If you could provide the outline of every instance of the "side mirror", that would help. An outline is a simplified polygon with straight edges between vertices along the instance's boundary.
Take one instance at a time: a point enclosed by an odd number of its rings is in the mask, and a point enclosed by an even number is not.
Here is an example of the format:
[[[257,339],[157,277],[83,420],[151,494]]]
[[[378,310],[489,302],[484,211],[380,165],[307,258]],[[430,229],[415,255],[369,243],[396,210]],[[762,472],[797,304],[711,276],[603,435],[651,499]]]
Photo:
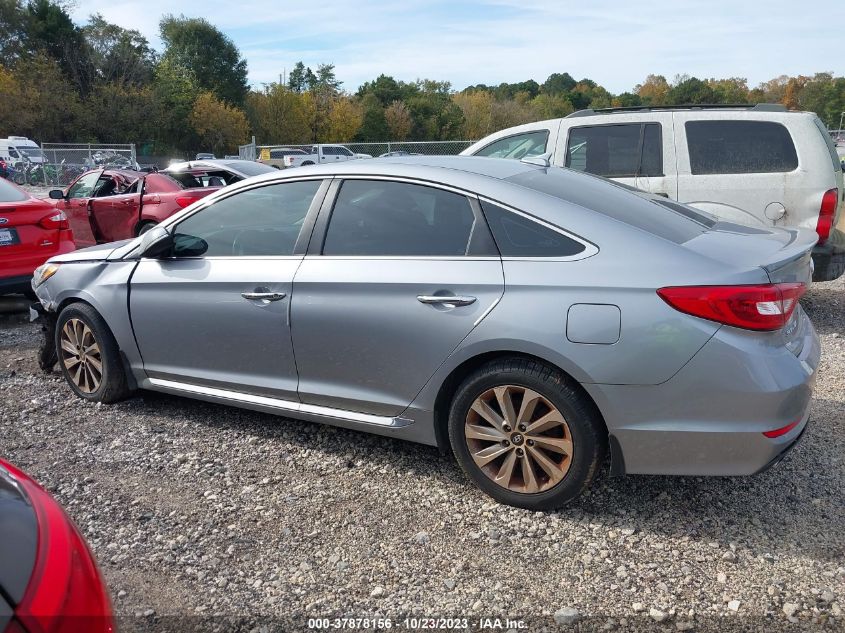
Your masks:
[[[174,243],[173,236],[163,227],[156,226],[144,233],[141,240],[139,253],[141,257],[148,258],[160,258],[172,254],[174,247]]]
[[[50,199],[59,200],[64,199],[65,195],[63,191],[59,189],[54,189],[49,191],[48,195]]]
[[[179,257],[199,257],[205,254],[208,249],[208,243],[203,239],[198,237],[182,234],[175,234],[173,237],[173,255]]]

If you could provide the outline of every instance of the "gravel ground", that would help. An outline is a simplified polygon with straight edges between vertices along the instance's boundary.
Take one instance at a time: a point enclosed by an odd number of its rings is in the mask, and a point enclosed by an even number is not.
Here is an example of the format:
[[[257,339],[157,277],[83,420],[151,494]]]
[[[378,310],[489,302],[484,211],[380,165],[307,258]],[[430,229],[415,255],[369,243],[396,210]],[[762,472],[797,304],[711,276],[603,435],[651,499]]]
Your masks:
[[[389,617],[400,630],[405,617],[453,616],[466,619],[474,631],[489,623],[516,631],[519,618],[525,630],[845,630],[845,282],[816,284],[803,302],[822,336],[823,354],[813,405],[813,422],[801,444],[774,470],[749,478],[603,477],[586,497],[560,512],[535,513],[497,505],[468,483],[451,459],[428,447],[149,392],[113,406],[95,406],[73,397],[58,374],[40,374],[35,363],[37,328],[7,315],[0,328],[0,453],[32,474],[57,497],[84,532],[101,565],[124,631],[197,630],[295,631],[308,629],[308,617]]]

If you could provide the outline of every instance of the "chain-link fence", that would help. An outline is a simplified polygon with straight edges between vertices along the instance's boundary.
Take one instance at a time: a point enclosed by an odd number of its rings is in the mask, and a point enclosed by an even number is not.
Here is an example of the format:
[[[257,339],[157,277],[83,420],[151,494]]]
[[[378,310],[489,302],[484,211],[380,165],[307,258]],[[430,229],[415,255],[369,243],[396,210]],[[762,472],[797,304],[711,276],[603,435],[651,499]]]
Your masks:
[[[366,154],[373,157],[389,155],[457,155],[476,141],[390,141],[377,143],[346,143],[340,144],[357,154]],[[251,160],[271,158],[271,150],[287,148],[303,150],[307,153],[311,153],[316,144],[293,144],[265,145],[257,146],[253,144],[240,146],[240,157]]]
[[[97,144],[43,143],[39,155],[31,152],[29,159],[13,162],[9,167],[8,178],[19,184],[26,184],[34,186],[48,186],[63,187],[68,185],[86,170],[101,167],[132,169],[139,169],[134,144]]]

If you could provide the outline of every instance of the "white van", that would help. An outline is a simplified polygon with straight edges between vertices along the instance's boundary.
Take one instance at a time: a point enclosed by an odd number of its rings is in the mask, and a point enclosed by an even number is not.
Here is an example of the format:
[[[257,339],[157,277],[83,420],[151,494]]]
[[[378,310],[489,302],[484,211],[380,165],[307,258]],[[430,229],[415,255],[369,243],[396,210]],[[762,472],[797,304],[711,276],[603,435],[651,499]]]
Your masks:
[[[19,162],[45,163],[46,159],[37,143],[25,137],[19,136],[9,136],[5,139],[0,139],[0,159],[13,164]]]
[[[531,123],[497,132],[471,145],[461,154],[518,159],[548,154],[551,164],[599,175],[703,209],[722,219],[749,225],[756,224],[811,228],[820,235],[813,254],[816,280],[833,280],[845,272],[845,214],[843,172],[835,147],[825,127],[813,112],[789,112],[781,105],[761,104],[754,106],[693,106],[624,108],[578,111],[564,118]]]

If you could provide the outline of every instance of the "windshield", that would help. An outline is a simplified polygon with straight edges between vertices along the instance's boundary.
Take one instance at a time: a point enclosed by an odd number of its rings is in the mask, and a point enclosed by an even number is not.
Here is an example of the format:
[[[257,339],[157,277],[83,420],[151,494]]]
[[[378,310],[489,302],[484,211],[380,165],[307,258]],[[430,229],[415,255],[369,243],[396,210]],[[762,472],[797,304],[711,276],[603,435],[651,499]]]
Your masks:
[[[18,146],[17,149],[21,155],[27,158],[42,158],[43,156],[41,149],[36,147]]]

